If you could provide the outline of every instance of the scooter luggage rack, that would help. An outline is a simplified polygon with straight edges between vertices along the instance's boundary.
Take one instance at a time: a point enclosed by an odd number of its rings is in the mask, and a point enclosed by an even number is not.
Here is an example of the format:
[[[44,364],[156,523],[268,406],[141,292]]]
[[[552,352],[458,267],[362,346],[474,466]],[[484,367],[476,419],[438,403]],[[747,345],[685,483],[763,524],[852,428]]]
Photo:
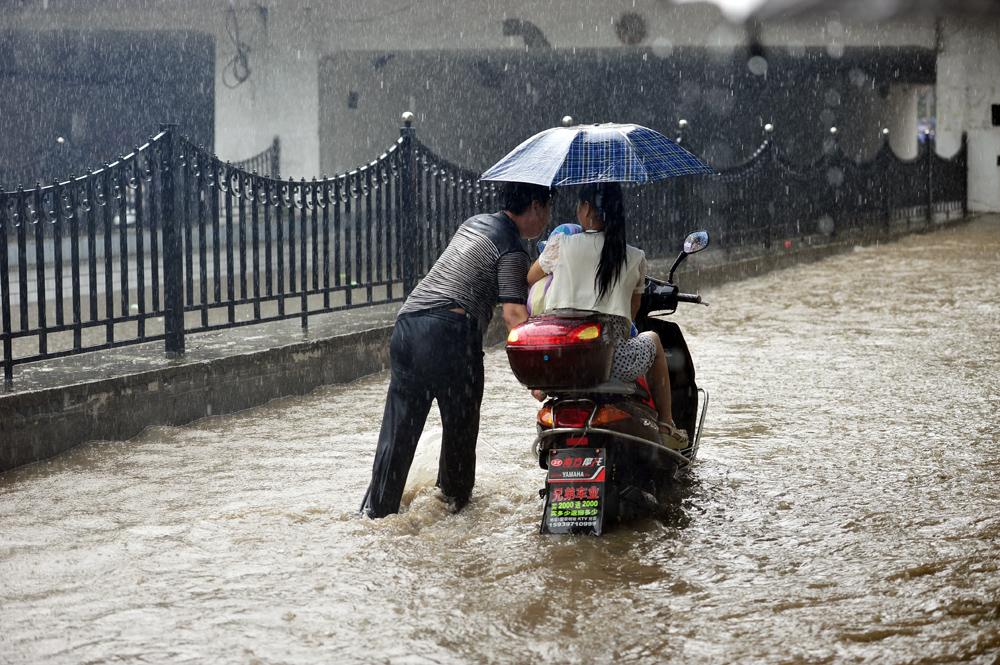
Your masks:
[[[627,440],[656,449],[667,454],[682,467],[689,465],[692,461],[675,450],[648,440],[636,436],[602,428],[585,426],[581,428],[555,428],[543,431],[536,438],[532,445],[533,454],[537,458],[541,451],[540,444],[546,438],[560,434],[603,434]]]
[[[707,390],[700,388],[696,391],[704,398],[700,402],[700,412],[694,438],[689,454],[691,461],[695,458],[699,447],[708,406],[709,400],[709,394]]]
[[[547,438],[561,434],[587,434],[592,433],[613,436],[651,447],[666,453],[684,468],[691,464],[697,453],[700,443],[709,401],[709,394],[707,390],[700,388],[696,391],[704,398],[699,401],[700,411],[692,445],[687,451],[687,455],[657,443],[621,432],[590,426],[596,410],[591,412],[587,424],[580,428],[552,428],[539,433],[532,445],[533,454],[536,458],[540,455],[542,441]],[[634,385],[615,380],[611,380],[599,386],[580,390],[567,389],[559,392],[570,394],[589,392],[596,393],[632,394],[636,392]]]

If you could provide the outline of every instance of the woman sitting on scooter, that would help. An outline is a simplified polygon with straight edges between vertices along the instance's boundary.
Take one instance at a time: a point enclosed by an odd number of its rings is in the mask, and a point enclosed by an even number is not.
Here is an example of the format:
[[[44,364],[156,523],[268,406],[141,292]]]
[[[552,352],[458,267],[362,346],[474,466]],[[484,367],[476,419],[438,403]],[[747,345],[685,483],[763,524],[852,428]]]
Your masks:
[[[688,445],[688,434],[674,425],[671,413],[671,399],[668,370],[662,345],[656,332],[646,331],[630,339],[631,322],[638,310],[645,283],[646,263],[643,250],[627,245],[622,188],[619,183],[586,184],[580,191],[577,218],[584,231],[575,235],[555,235],[550,237],[543,252],[528,272],[529,286],[551,274],[552,280],[545,292],[545,311],[565,308],[596,311],[614,316],[613,333],[617,339],[611,373],[612,378],[631,383],[644,374],[660,419],[659,426],[663,444],[673,449],[685,449]]]

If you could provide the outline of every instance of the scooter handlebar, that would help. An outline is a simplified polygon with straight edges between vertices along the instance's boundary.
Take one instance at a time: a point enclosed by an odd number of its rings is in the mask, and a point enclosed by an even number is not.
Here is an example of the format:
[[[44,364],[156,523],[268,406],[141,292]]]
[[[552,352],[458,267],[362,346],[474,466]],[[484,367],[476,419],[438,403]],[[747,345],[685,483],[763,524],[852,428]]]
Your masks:
[[[697,304],[702,304],[702,299],[700,295],[679,293],[676,296],[678,302],[685,302]]]

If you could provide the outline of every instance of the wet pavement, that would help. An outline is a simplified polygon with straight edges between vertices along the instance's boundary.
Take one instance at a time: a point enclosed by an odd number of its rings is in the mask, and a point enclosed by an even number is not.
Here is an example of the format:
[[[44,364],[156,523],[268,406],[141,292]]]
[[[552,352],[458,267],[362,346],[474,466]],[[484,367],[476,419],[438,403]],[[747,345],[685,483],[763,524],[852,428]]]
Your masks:
[[[53,460],[0,475],[0,662],[315,663],[1000,663],[1000,290],[1000,219],[992,215],[962,226],[872,247],[760,277],[701,290],[710,307],[685,307],[677,314],[711,404],[699,459],[660,518],[624,526],[601,538],[537,535],[543,473],[529,454],[537,405],[513,379],[501,349],[487,351],[487,382],[476,489],[468,509],[451,516],[435,494],[432,450],[421,451],[402,514],[382,520],[352,520],[368,478],[388,377],[386,373],[180,428],[154,427],[132,441],[89,443]]]

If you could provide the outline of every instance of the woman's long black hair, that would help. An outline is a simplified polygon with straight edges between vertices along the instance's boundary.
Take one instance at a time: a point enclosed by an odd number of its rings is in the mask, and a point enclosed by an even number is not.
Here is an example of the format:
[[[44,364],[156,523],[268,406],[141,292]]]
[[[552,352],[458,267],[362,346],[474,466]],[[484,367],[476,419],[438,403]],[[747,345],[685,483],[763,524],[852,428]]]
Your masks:
[[[579,194],[579,200],[588,202],[596,208],[598,218],[604,220],[604,242],[595,278],[595,287],[598,292],[598,300],[602,299],[616,284],[625,265],[627,254],[627,239],[622,188],[620,183],[593,183],[584,185]]]

